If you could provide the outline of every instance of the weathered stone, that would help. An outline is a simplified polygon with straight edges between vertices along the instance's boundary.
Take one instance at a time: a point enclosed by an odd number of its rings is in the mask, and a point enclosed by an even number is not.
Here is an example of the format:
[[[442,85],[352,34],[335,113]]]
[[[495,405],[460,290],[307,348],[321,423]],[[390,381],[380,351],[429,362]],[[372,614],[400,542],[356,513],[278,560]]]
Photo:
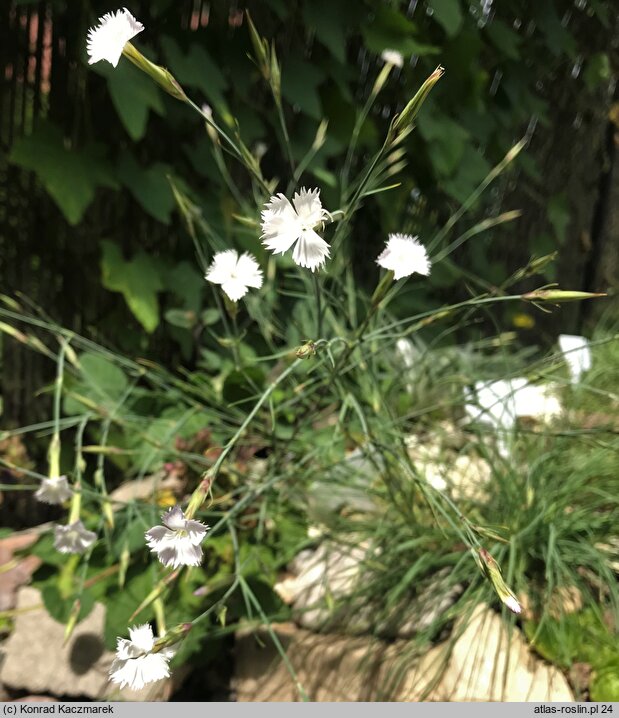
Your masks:
[[[21,559],[14,557],[14,552],[24,550],[33,544],[39,536],[34,530],[22,533],[17,533],[0,539],[0,611],[5,611],[14,608],[16,600],[16,592],[19,587],[29,582],[33,573],[40,567],[41,561],[37,556],[27,556]]]
[[[456,629],[455,639],[434,647],[422,654],[414,652],[412,642],[399,640],[391,643],[368,637],[349,637],[331,634],[316,635],[290,624],[272,625],[297,679],[295,679],[280,657],[266,629],[242,630],[237,633],[235,674],[233,685],[238,701],[298,701],[305,695],[314,701],[574,701],[573,695],[562,673],[534,656],[518,628],[508,629],[498,614],[481,605],[475,610],[467,625]]]
[[[387,613],[374,601],[365,599],[362,593],[353,599],[354,592],[362,585],[372,580],[368,575],[369,569],[364,565],[369,548],[367,540],[356,547],[344,546],[326,540],[315,550],[305,550],[299,553],[291,563],[288,572],[275,584],[274,589],[285,603],[292,606],[294,619],[300,626],[313,630],[329,630],[332,626],[342,633],[351,634],[372,633],[382,637],[409,638],[427,627],[449,609],[462,591],[462,586],[451,584],[448,579],[449,570],[439,572],[421,587],[417,595],[406,595]]]
[[[113,652],[106,650],[102,639],[105,620],[105,607],[97,602],[90,614],[76,626],[74,633],[67,643],[63,646],[65,626],[52,619],[43,607],[40,592],[32,587],[24,587],[18,591],[17,608],[14,629],[4,645],[5,656],[0,673],[0,682],[10,689],[27,691],[32,694],[49,694],[57,696],[79,696],[98,700],[155,701],[168,699],[173,689],[171,679],[149,684],[139,691],[122,690],[108,681],[108,673],[114,656]]]
[[[236,649],[236,668],[233,686],[238,701],[297,701],[303,699],[303,692],[312,701],[355,701],[372,700],[372,682],[377,678],[375,667],[380,661],[385,648],[381,642],[365,638],[354,638],[331,635],[317,635],[298,628],[293,624],[280,624],[273,627],[298,677],[297,685],[284,664],[265,629],[254,632],[245,630],[237,632]]]
[[[498,614],[486,606],[479,605],[468,620],[461,619],[453,632],[458,636],[452,648],[449,663],[436,693],[440,700],[462,701],[573,701],[574,697],[564,676],[559,670],[534,656],[520,630],[515,626],[510,630]]]
[[[301,552],[293,561],[290,567],[294,577],[289,577],[274,585],[274,589],[283,600],[294,606],[295,620],[306,628],[319,629],[328,621],[332,614],[330,607],[334,600],[341,599],[352,592],[362,570],[362,565],[368,549],[367,541],[357,547],[348,547],[325,541],[315,551],[309,550]]]
[[[465,500],[483,501],[487,499],[486,489],[492,474],[491,468],[487,461],[478,456],[460,453],[456,455],[453,450],[449,450],[447,442],[441,438],[430,441],[424,441],[420,435],[409,435],[406,440],[408,453],[417,470],[435,490],[448,492],[456,500]]]
[[[29,695],[24,697],[16,699],[15,702],[35,702],[39,703],[44,702],[57,702],[58,699],[54,697],[46,695]]]
[[[151,500],[159,491],[168,491],[178,498],[182,495],[185,485],[183,481],[179,477],[172,473],[168,474],[166,471],[161,471],[141,479],[133,479],[120,485],[110,495],[110,500],[117,504],[114,509],[119,508],[118,503],[127,503],[133,501]]]

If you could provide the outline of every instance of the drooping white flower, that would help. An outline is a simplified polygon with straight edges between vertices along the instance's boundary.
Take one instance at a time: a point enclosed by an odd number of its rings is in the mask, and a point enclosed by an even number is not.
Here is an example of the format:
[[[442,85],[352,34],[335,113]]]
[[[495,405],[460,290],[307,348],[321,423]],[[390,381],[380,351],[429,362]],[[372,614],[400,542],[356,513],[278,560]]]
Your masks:
[[[168,661],[174,656],[173,648],[166,647],[154,653],[155,639],[152,629],[147,623],[141,626],[129,628],[130,639],[118,638],[116,656],[110,668],[110,678],[112,682],[120,684],[121,689],[127,686],[134,690],[138,690],[148,683],[170,676]]]
[[[394,65],[400,68],[403,67],[403,56],[399,51],[391,49],[386,49],[381,53],[381,57],[385,63],[389,63]]]
[[[246,252],[240,256],[234,249],[216,253],[205,277],[208,281],[221,285],[223,290],[232,301],[237,301],[247,293],[249,287],[261,288],[263,280],[262,272],[254,256]]]
[[[328,212],[323,208],[319,197],[320,193],[319,189],[309,190],[303,188],[293,196],[292,204],[282,193],[272,196],[262,212],[262,237],[264,246],[275,254],[282,254],[294,245],[293,259],[296,264],[314,271],[322,265],[330,255],[329,246],[326,241],[319,236],[315,228],[322,225],[329,216]]]
[[[115,13],[108,13],[99,19],[99,24],[89,29],[87,39],[88,63],[92,64],[101,60],[106,60],[116,67],[127,42],[144,29],[143,25],[133,17],[127,9],[123,8]]]
[[[429,275],[431,266],[425,247],[417,241],[417,237],[403,234],[390,234],[384,250],[376,260],[379,265],[386,269],[393,271],[396,280],[409,276],[414,273]]]
[[[501,597],[503,602],[513,613],[518,614],[522,613],[522,607],[516,598],[512,595],[506,595],[505,597]]]
[[[67,500],[72,496],[73,492],[68,483],[67,476],[59,476],[46,478],[41,481],[41,485],[35,493],[35,497],[38,501],[49,504],[60,504]]]
[[[94,543],[97,537],[95,533],[86,529],[80,520],[67,525],[55,525],[54,547],[61,553],[83,553]]]
[[[572,384],[578,384],[583,373],[591,368],[592,361],[589,341],[585,337],[577,335],[569,335],[561,334],[558,339],[559,345],[568,366]]]
[[[156,553],[159,560],[164,566],[175,568],[182,565],[193,566],[199,566],[203,556],[202,549],[200,545],[208,530],[208,526],[196,520],[186,519],[183,511],[178,505],[166,511],[162,516],[163,526],[156,526],[149,530],[145,535],[147,543],[152,552]]]

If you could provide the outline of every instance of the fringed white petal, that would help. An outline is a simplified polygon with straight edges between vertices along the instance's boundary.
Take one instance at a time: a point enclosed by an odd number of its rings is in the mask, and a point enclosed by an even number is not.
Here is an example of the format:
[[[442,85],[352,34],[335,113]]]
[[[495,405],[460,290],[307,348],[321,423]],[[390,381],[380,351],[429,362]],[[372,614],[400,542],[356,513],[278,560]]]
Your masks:
[[[101,60],[106,60],[116,67],[127,42],[144,29],[143,25],[133,17],[126,8],[113,13],[108,13],[99,19],[99,24],[89,29],[87,37],[87,43],[88,63],[92,64]]]

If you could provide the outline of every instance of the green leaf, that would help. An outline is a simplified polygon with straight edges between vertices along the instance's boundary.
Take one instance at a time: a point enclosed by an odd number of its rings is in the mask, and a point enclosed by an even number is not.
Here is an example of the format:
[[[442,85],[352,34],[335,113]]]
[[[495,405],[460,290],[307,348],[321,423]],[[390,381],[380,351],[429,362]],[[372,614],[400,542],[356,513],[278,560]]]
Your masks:
[[[102,146],[89,144],[80,151],[68,148],[59,129],[48,123],[41,123],[30,136],[19,138],[15,143],[10,154],[9,159],[12,163],[35,172],[47,192],[52,198],[70,224],[75,225],[81,220],[87,208],[95,197],[95,191],[98,186],[118,187],[108,163],[102,156]]]
[[[443,28],[449,37],[455,36],[459,31],[462,26],[463,18],[459,0],[428,0],[428,7],[432,9],[434,18]]]
[[[107,63],[98,63],[93,69],[106,78],[111,98],[117,112],[128,133],[134,141],[140,139],[145,135],[150,110],[156,111],[160,115],[164,115],[164,107],[159,88],[131,63],[124,60],[115,68]]]
[[[448,177],[452,175],[460,163],[469,140],[469,133],[457,123],[445,115],[421,111],[417,120],[420,135],[428,142],[427,150],[435,170],[440,177]]]
[[[569,668],[573,662],[588,662],[594,669],[602,671],[605,667],[617,661],[618,655],[613,637],[599,615],[594,609],[589,608],[579,612],[566,615],[559,620],[547,617],[541,625],[531,621],[524,622],[525,633],[531,641],[535,637],[535,648],[543,657],[564,668]]]
[[[183,300],[183,307],[194,312],[198,311],[201,305],[201,296],[205,285],[205,281],[201,273],[196,269],[195,265],[183,260],[175,266],[166,270],[163,275],[163,280],[165,284],[165,289],[176,295],[179,299]]]
[[[127,447],[134,449],[133,464],[142,471],[150,471],[159,468],[163,461],[171,460],[175,455],[175,442],[178,437],[188,439],[211,423],[211,417],[203,413],[194,413],[181,406],[167,408],[156,418],[150,419],[142,435],[136,432],[127,436]]]
[[[201,365],[203,367],[209,371],[212,372],[218,371],[222,365],[222,357],[216,352],[206,349],[201,349],[200,353],[202,358]]]
[[[221,316],[220,311],[215,308],[208,308],[203,311],[201,315],[201,321],[205,326],[209,326],[215,324],[220,320]]]
[[[152,257],[141,250],[130,260],[125,260],[119,249],[114,243],[107,241],[101,241],[102,255],[101,265],[103,286],[109,290],[122,293],[131,311],[147,332],[153,332],[159,323],[159,310],[157,294],[163,288],[160,278],[158,265]]]
[[[169,64],[170,69],[181,85],[201,89],[209,100],[222,112],[226,112],[226,103],[223,93],[228,84],[224,76],[217,65],[212,59],[202,44],[192,43],[186,53],[182,51],[177,43],[170,37],[163,37],[161,42],[166,59]]]
[[[259,394],[264,383],[264,373],[259,367],[251,366],[238,370],[236,369],[230,372],[225,378],[222,391],[222,396],[225,402],[233,404],[255,398]]]
[[[282,93],[288,102],[299,107],[305,113],[319,121],[322,117],[322,110],[320,97],[317,88],[325,78],[322,71],[298,56],[291,56],[282,70]]]
[[[615,702],[619,701],[619,662],[614,664],[596,672],[591,683],[589,688],[591,700],[597,702]]]
[[[169,224],[172,212],[175,206],[175,200],[168,181],[169,169],[166,165],[159,163],[154,164],[146,169],[141,168],[132,156],[125,153],[121,157],[118,167],[118,175],[120,179],[143,209],[156,219],[165,224]]]
[[[443,190],[460,202],[464,202],[477,186],[487,175],[491,168],[481,153],[474,147],[467,142],[459,165],[455,174],[447,180],[442,183]]]
[[[401,13],[385,6],[380,6],[376,11],[371,22],[361,28],[366,46],[373,52],[380,53],[386,49],[396,50],[407,56],[412,55],[426,55],[439,53],[441,48],[423,43],[416,38],[418,27]]]
[[[347,10],[344,4],[335,2],[331,0],[305,0],[303,7],[303,12],[305,23],[316,32],[316,38],[329,49],[333,56],[339,61],[344,63],[346,59],[346,33],[349,21]]]
[[[48,533],[42,535],[36,543],[30,550],[31,554],[40,558],[44,563],[52,566],[61,567],[66,563],[66,555],[60,553],[54,546],[54,538],[53,533]]]
[[[127,377],[119,367],[98,354],[84,353],[79,356],[81,374],[78,380],[68,376],[66,381],[68,390],[72,393],[86,398],[111,410],[123,395],[128,385]],[[64,409],[66,413],[80,415],[84,410],[84,404],[75,397],[67,395],[64,400]],[[43,560],[53,562],[49,556]],[[52,550],[51,546],[48,550]]]
[[[583,74],[583,79],[588,89],[592,92],[599,85],[604,82],[608,82],[612,75],[609,57],[606,53],[600,52],[592,55],[587,62]]]
[[[50,616],[57,621],[64,624],[68,621],[75,599],[79,596],[73,595],[69,598],[63,598],[58,586],[56,576],[54,576],[43,585],[41,587],[41,595],[46,609]],[[95,599],[89,590],[85,589],[79,594],[80,608],[77,619],[78,623],[88,616],[94,607]]]
[[[81,375],[88,385],[99,397],[115,403],[122,397],[126,390],[128,383],[126,375],[118,366],[99,355],[90,353],[85,353],[79,356]]]
[[[135,610],[151,591],[153,587],[153,580],[151,572],[146,567],[142,566],[139,571],[126,581],[122,591],[112,589],[106,598],[106,613],[104,635],[106,647],[111,650],[115,650],[117,637],[127,637],[130,624],[129,619]],[[152,605],[143,610],[135,619],[141,624],[145,623],[153,617],[153,610]]]
[[[164,316],[166,321],[170,324],[177,327],[185,329],[191,329],[196,324],[196,313],[190,310],[172,309],[166,311]]]
[[[520,60],[520,55],[519,47],[520,43],[520,36],[500,20],[493,19],[485,28],[490,39],[497,49],[510,59],[515,60]]]

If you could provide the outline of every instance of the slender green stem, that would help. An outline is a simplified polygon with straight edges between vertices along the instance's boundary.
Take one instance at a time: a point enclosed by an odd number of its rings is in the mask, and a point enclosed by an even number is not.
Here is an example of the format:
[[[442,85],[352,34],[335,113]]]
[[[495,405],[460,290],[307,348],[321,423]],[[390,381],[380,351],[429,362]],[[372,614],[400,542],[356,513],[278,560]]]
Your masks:
[[[209,473],[213,481],[215,479],[224,461],[255,416],[264,403],[281,382],[294,372],[297,367],[304,360],[297,359],[286,369],[270,384],[256,403],[232,438],[228,442]]]
[[[315,294],[316,302],[316,340],[322,338],[323,332],[322,333],[323,317],[323,310],[321,298],[321,290],[318,278],[317,273],[313,273],[312,276]]]
[[[50,477],[58,477],[60,474],[60,413],[64,372],[64,362],[66,349],[68,341],[65,339],[62,340],[57,362],[57,371],[54,389],[53,412],[53,434],[49,449],[49,473]]]
[[[356,148],[360,132],[375,101],[378,94],[382,88],[390,73],[393,67],[390,63],[386,63],[383,67],[362,110],[357,117],[348,148],[347,153],[341,175],[341,181],[342,195],[346,192],[348,185],[348,181],[352,162]]]
[[[186,103],[200,115],[206,122],[210,126],[217,132],[231,149],[233,154],[245,167],[255,180],[259,183],[262,190],[269,194],[270,189],[264,179],[254,166],[249,163],[241,150],[233,140],[229,136],[226,132],[219,127],[208,114],[204,113],[197,104],[193,102],[190,98],[186,98]]]
[[[443,227],[436,235],[428,246],[428,251],[431,252],[446,237],[457,222],[477,200],[485,190],[504,170],[517,156],[527,143],[529,139],[525,138],[512,147],[501,161],[493,168],[479,185],[454,213],[450,217]]]
[[[278,98],[274,97],[279,121],[283,137],[286,150],[286,154],[290,167],[292,176],[295,176],[295,163],[292,154],[292,150],[290,140],[284,115],[282,103]]]
[[[235,369],[240,369],[241,364],[240,361],[239,349],[240,335],[238,325],[237,316],[237,312],[231,312],[232,322],[232,344],[233,360],[235,364]]]

